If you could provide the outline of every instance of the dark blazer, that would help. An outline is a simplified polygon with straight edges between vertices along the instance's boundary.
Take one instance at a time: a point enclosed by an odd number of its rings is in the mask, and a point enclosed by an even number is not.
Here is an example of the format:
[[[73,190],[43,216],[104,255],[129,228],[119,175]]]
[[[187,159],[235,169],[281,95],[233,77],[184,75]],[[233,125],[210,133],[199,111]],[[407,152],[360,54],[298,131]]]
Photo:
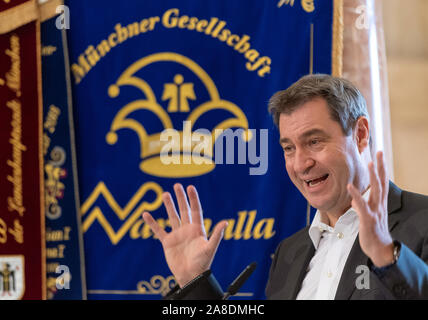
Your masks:
[[[421,195],[401,190],[391,182],[389,186],[388,202],[389,228],[393,239],[401,245],[399,260],[391,267],[382,269],[374,268],[370,260],[362,251],[357,236],[346,262],[336,293],[335,299],[428,299],[428,196]],[[271,299],[295,299],[300,289],[310,261],[314,255],[315,249],[308,233],[308,226],[280,243],[275,252],[266,289],[266,298]],[[221,299],[223,295],[221,288],[209,270],[198,277],[183,288],[176,287],[164,298],[169,299]],[[358,279],[362,274],[357,272],[357,266],[367,266],[369,277],[368,288],[358,289],[356,284]]]
[[[390,182],[388,198],[389,229],[393,239],[401,243],[400,257],[396,264],[386,270],[373,268],[371,262],[361,249],[358,236],[355,241],[346,262],[336,293],[335,299],[428,299],[428,197],[404,191]],[[266,296],[270,299],[295,299],[300,289],[310,261],[314,255],[315,249],[308,233],[308,226],[280,243],[275,253],[266,290]],[[362,274],[356,272],[359,265],[365,265],[370,267],[369,289],[357,289],[356,280]]]

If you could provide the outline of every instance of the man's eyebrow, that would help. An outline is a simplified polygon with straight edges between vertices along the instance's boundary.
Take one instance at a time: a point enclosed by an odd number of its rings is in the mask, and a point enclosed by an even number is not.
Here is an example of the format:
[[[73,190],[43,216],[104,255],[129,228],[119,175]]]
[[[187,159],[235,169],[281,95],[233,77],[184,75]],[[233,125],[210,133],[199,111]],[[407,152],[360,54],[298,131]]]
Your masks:
[[[314,128],[303,133],[299,138],[300,139],[304,139],[311,136],[316,135],[326,135],[325,131],[324,131],[321,129]],[[287,143],[291,141],[290,139],[286,137],[282,137],[279,141],[280,144]]]
[[[281,144],[290,142],[290,139],[289,139],[285,137],[281,138],[280,137],[279,143]]]

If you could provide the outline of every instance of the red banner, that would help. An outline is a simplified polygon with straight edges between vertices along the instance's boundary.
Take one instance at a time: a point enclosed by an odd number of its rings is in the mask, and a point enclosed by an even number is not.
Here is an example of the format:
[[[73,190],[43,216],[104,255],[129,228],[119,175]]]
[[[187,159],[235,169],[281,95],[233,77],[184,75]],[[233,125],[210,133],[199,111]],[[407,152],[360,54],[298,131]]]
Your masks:
[[[38,15],[31,8],[38,9],[34,1],[11,0],[9,5],[0,2],[0,63],[0,299],[45,299],[46,294],[45,265],[45,247],[43,193],[42,120],[40,38],[40,22],[31,18]],[[20,26],[20,18],[24,25]]]

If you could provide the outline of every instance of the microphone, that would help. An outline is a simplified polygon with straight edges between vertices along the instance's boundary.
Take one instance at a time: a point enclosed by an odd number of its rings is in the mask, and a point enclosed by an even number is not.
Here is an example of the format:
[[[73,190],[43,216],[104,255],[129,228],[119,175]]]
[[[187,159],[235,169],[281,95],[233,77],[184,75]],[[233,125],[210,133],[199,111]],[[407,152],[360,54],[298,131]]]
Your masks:
[[[229,286],[227,291],[224,295],[222,299],[222,300],[226,300],[231,296],[235,295],[237,293],[244,283],[254,271],[257,265],[257,262],[253,262],[245,268],[233,282]]]

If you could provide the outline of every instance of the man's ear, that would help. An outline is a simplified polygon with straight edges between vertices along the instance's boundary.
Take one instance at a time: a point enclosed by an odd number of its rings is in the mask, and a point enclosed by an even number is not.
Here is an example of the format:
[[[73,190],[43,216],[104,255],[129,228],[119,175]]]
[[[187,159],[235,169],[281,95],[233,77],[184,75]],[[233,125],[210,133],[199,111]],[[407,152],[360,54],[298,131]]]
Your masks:
[[[363,116],[362,116],[357,119],[357,120],[354,131],[354,138],[357,144],[358,149],[361,154],[369,145],[370,133],[369,125],[369,122],[367,118]]]

